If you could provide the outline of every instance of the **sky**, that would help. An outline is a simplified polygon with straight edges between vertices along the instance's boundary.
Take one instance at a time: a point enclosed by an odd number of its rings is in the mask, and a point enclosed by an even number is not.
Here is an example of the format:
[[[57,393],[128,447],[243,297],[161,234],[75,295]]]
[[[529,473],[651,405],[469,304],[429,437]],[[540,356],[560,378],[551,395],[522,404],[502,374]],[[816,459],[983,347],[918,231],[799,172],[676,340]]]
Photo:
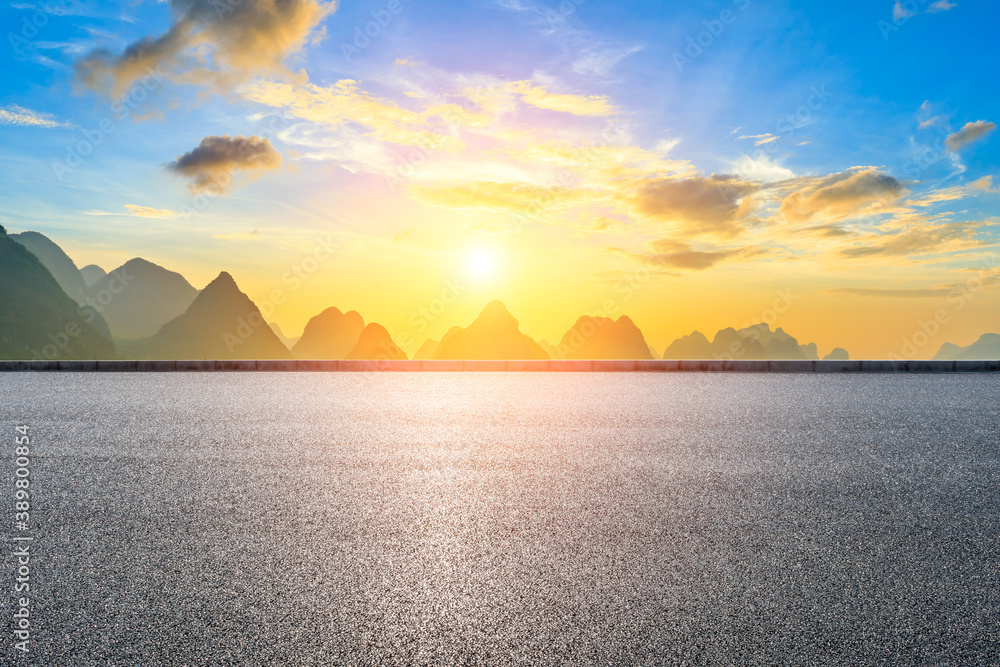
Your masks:
[[[680,335],[764,321],[826,351],[842,345],[856,358],[929,358],[945,341],[968,345],[985,332],[1000,332],[1000,257],[998,252],[1000,92],[993,82],[1000,60],[994,34],[1000,11],[996,3],[934,1],[813,3],[722,0],[717,2],[473,1],[170,0],[166,1],[16,0],[0,8],[7,35],[0,49],[3,83],[0,93],[0,222],[11,231],[36,230],[53,238],[77,263],[111,270],[137,255],[180,273],[200,289],[224,269],[287,335],[298,335],[310,317],[333,305],[382,323],[410,354],[424,340],[471,321],[488,301],[501,299],[531,337],[556,342],[580,315],[630,316],[659,352]]]

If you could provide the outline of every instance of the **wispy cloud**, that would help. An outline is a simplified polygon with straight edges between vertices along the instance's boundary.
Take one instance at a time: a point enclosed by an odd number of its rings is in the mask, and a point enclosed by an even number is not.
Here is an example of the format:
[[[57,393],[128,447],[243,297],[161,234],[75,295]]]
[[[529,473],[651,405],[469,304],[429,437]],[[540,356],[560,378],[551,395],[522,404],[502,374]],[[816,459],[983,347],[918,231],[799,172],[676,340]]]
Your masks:
[[[751,139],[755,140],[755,145],[762,145],[770,143],[778,139],[780,137],[769,133],[764,134],[748,135],[742,135],[737,138],[742,140]]]
[[[937,0],[930,5],[927,10],[928,13],[934,13],[951,10],[957,7],[958,5],[947,0]]]
[[[131,204],[125,204],[124,206],[133,216],[152,218],[167,218],[176,216],[177,212],[166,209],[158,209],[150,207]]]
[[[0,124],[6,125],[38,127],[52,129],[72,129],[77,127],[71,123],[56,120],[51,114],[36,111],[16,105],[10,105],[5,107],[0,107]]]
[[[260,238],[258,229],[254,229],[250,232],[240,232],[224,234],[212,234],[211,238],[219,240],[229,241],[244,240],[257,240]]]

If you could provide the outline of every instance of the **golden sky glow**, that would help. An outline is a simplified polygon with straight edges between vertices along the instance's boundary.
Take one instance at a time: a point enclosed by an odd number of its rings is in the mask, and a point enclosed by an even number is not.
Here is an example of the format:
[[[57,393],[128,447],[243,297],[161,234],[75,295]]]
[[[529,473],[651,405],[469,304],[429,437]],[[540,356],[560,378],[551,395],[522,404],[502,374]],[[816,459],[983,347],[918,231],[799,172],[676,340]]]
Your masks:
[[[613,18],[581,4],[570,14],[548,14],[540,4],[499,2],[480,7],[405,4],[362,48],[358,37],[380,6],[343,6],[311,0],[248,0],[220,19],[201,1],[149,9],[119,41],[66,50],[67,71],[51,74],[53,87],[74,85],[87,104],[26,93],[0,112],[0,126],[32,137],[30,146],[11,143],[7,164],[6,227],[47,232],[82,266],[93,262],[109,270],[138,255],[182,273],[199,289],[225,269],[288,335],[298,335],[308,319],[331,305],[385,325],[407,353],[456,324],[465,325],[492,299],[501,299],[530,336],[555,342],[581,314],[630,315],[659,353],[677,336],[766,321],[825,351],[840,345],[857,357],[886,357],[943,309],[949,322],[919,356],[930,356],[946,340],[964,344],[1000,327],[996,222],[1000,191],[988,94],[953,90],[942,74],[907,83],[867,68],[881,49],[908,48],[879,34],[845,36],[842,56],[853,68],[799,44],[796,63],[755,38],[793,23],[781,10],[746,8],[717,43],[689,63],[672,55],[699,24],[697,12],[667,8],[648,14],[626,3]],[[961,18],[957,10],[909,22],[906,31]],[[101,137],[73,167],[80,136]],[[114,131],[99,130],[110,117]]]

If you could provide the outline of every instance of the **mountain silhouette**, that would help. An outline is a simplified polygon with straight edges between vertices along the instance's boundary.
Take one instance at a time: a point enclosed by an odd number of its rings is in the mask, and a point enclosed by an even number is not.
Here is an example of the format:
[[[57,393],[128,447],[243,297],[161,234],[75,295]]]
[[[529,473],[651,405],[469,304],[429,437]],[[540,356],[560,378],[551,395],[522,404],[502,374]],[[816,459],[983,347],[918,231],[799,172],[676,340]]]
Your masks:
[[[21,232],[8,237],[20,244],[33,254],[55,279],[65,293],[80,305],[86,304],[86,285],[83,277],[73,260],[54,242],[43,234],[32,231]]]
[[[691,333],[673,341],[665,350],[663,356],[664,359],[699,359],[712,358],[711,345],[707,338],[700,332],[696,330]]]
[[[79,270],[85,284],[88,288],[108,274],[103,268],[96,265],[88,265],[83,267]]]
[[[845,361],[850,359],[849,354],[845,349],[840,347],[836,347],[828,354],[822,359],[828,360]]]
[[[937,360],[1000,360],[1000,334],[988,333],[982,335],[977,341],[965,348],[949,342],[944,343],[939,351],[932,359]]]
[[[413,360],[430,360],[434,358],[434,354],[439,344],[439,341],[431,339],[426,339],[420,346],[413,356]]]
[[[711,343],[701,332],[695,331],[674,341],[664,352],[663,359],[709,359],[784,360],[811,360],[818,359],[817,347],[815,343],[801,344],[781,328],[771,331],[768,324],[761,323],[738,330],[729,328],[719,330]]]
[[[118,340],[140,339],[152,336],[158,332],[163,325],[182,314],[191,306],[199,292],[181,275],[141,258],[133,258],[118,268],[97,279],[87,290],[88,303],[100,311],[108,323],[112,335]]]
[[[518,321],[511,315],[500,301],[491,301],[467,328],[454,327],[443,337],[435,352],[434,359],[481,359],[486,360],[509,359],[548,359],[549,356],[540,345],[526,335],[520,332]]]
[[[382,325],[375,323],[370,323],[361,331],[356,344],[344,358],[354,360],[379,359],[394,360],[406,360],[407,356],[393,341],[389,333]]]
[[[12,240],[0,225],[0,359],[112,359],[116,357],[114,344],[95,324],[104,322],[90,309],[83,308],[66,293],[52,274],[35,255],[19,242]]]
[[[267,324],[257,307],[238,287],[229,273],[223,272],[202,290],[183,314],[168,322],[152,337],[121,344],[122,350],[132,357],[158,359],[291,359],[291,355]]]
[[[286,348],[291,349],[301,337],[288,338],[283,332],[278,324],[272,321],[269,325],[271,329]]]
[[[354,310],[343,314],[337,307],[330,307],[308,321],[301,337],[291,350],[296,359],[344,359],[353,349],[365,325],[362,316]]]
[[[616,321],[610,318],[582,316],[576,322],[564,335],[557,347],[561,357],[567,359],[652,359],[649,348],[640,329],[626,316],[622,316]]]
[[[800,345],[796,339],[788,334],[780,327],[772,332],[767,323],[761,323],[739,330],[741,335],[759,341],[763,346],[763,359],[812,360],[818,359],[816,344]]]

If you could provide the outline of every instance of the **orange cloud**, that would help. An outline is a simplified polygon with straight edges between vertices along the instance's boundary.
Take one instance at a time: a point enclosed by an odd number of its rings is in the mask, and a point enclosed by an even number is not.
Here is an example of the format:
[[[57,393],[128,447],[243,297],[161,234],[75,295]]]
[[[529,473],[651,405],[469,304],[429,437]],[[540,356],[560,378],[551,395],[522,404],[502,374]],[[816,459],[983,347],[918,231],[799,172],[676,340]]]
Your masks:
[[[857,258],[879,256],[901,256],[948,253],[980,246],[983,244],[975,238],[976,230],[982,223],[967,223],[961,222],[941,224],[933,227],[919,226],[889,234],[874,234],[859,240],[857,245],[839,250],[841,256],[849,258]]]
[[[761,249],[750,246],[734,248],[695,250],[691,244],[670,239],[661,239],[651,242],[647,253],[629,253],[616,248],[608,248],[613,252],[632,259],[649,266],[692,271],[706,270],[725,260],[749,257],[763,253]]]
[[[258,73],[289,74],[283,61],[303,46],[321,20],[335,9],[336,3],[317,0],[170,0],[173,18],[170,28],[160,37],[146,37],[130,45],[117,55],[103,49],[92,51],[76,63],[78,79],[87,87],[115,96],[120,95],[138,79],[155,70],[179,82],[221,88],[229,88]]]
[[[744,230],[743,221],[755,207],[755,202],[750,195],[759,189],[759,185],[730,176],[722,175],[713,175],[708,177],[695,177],[683,179],[656,179],[637,183],[634,192],[625,194],[634,211],[639,215],[661,222],[679,223],[684,230],[690,233],[712,233],[727,236],[734,236]]]
[[[133,215],[141,217],[156,218],[164,218],[176,216],[178,214],[172,210],[164,209],[159,209],[131,204],[125,204],[124,207]]]
[[[906,188],[894,177],[869,167],[855,169],[825,176],[800,179],[796,184],[798,188],[786,196],[781,204],[780,213],[786,219],[793,222],[803,222],[819,217],[829,220],[839,220],[890,205],[900,199]]]

